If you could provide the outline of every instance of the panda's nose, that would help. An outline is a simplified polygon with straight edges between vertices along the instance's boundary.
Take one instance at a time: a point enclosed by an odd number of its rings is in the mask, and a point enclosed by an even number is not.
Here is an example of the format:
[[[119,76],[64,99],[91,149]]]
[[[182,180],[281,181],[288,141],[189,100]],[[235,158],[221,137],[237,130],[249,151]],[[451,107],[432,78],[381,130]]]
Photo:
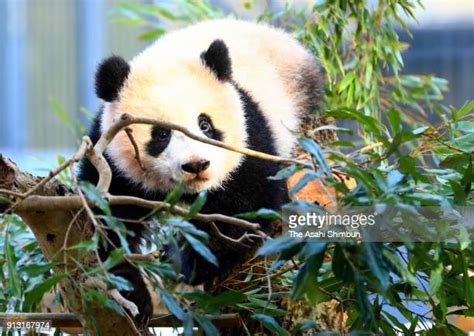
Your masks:
[[[209,167],[210,163],[208,160],[197,160],[199,161],[194,161],[186,163],[181,166],[182,170],[189,173],[199,174],[201,172],[205,170]]]

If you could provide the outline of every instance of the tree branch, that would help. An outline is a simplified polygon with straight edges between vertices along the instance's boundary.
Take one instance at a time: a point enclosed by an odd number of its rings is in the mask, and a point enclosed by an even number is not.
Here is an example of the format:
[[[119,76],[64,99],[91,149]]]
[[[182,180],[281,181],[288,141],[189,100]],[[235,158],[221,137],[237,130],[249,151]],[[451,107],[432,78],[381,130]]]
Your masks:
[[[50,211],[59,210],[76,210],[80,209],[84,206],[84,202],[79,195],[65,196],[43,196],[33,195],[22,201],[15,209],[20,212]],[[188,216],[188,210],[184,208],[161,201],[152,201],[130,196],[121,196],[105,195],[110,205],[134,205],[153,210],[168,211],[176,215],[183,216]],[[260,230],[260,225],[255,223],[249,222],[245,220],[220,214],[207,214],[197,213],[192,218],[196,220],[207,223],[220,222],[232,225],[264,235]],[[91,207],[96,205],[88,199],[86,204]]]
[[[96,151],[103,152],[119,131],[128,126],[134,124],[145,124],[158,126],[164,128],[178,131],[184,134],[188,137],[194,140],[242,154],[253,157],[273,162],[282,165],[298,164],[308,168],[312,168],[312,166],[305,162],[299,160],[272,155],[249,149],[226,144],[226,143],[209,138],[200,136],[193,133],[183,126],[149,118],[142,118],[134,117],[128,114],[122,114],[120,118],[105,132],[103,134],[95,146]]]

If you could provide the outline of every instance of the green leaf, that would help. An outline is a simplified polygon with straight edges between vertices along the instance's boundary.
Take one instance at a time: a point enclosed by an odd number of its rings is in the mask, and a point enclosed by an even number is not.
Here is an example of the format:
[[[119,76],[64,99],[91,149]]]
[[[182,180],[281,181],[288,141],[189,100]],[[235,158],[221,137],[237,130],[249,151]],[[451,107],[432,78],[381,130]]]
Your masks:
[[[311,170],[306,170],[304,176],[300,178],[300,179],[292,188],[289,192],[290,197],[292,197],[302,189],[310,182],[314,180],[319,178],[319,175],[315,172]]]
[[[220,334],[219,330],[215,327],[211,320],[203,316],[195,315],[194,317],[201,327],[205,334],[206,335],[212,336],[216,335],[216,336],[220,335]]]
[[[218,263],[217,259],[208,247],[206,246],[200,241],[193,236],[187,233],[183,232],[182,234],[194,250],[198,253],[205,259],[209,262],[218,267]]]
[[[315,321],[313,320],[307,319],[303,319],[305,320],[300,320],[295,324],[291,330],[291,335],[295,336],[298,335],[305,334],[302,332],[310,330],[316,331],[317,329],[317,325]]]
[[[105,270],[109,270],[118,264],[123,258],[125,253],[125,249],[123,247],[116,249],[112,250],[107,259],[102,264]]]
[[[436,294],[439,290],[441,287],[442,282],[443,266],[441,262],[439,262],[432,271],[430,277],[429,283],[430,287],[430,292],[432,295],[436,295]]]
[[[312,304],[316,304],[318,299],[318,295],[320,291],[318,285],[317,276],[318,278],[319,271],[324,259],[324,250],[320,253],[312,256],[307,259],[304,264],[299,270],[295,279],[292,292],[292,299],[297,300],[303,298],[306,294],[306,296]]]
[[[238,217],[248,219],[255,219],[259,218],[271,220],[280,220],[281,218],[281,214],[276,211],[275,210],[262,208],[257,211],[238,214],[235,216]]]
[[[424,132],[432,130],[431,127],[427,126],[423,126],[421,127],[420,127],[412,131],[413,134],[415,135],[419,135],[424,133]]]
[[[440,167],[444,168],[448,168],[455,169],[467,166],[470,161],[470,157],[469,154],[454,154],[449,156],[448,156],[439,163]]]
[[[345,76],[339,85],[339,87],[338,92],[340,93],[347,89],[350,85],[354,82],[355,78],[354,74],[351,72]]]
[[[207,191],[201,191],[198,195],[193,203],[190,208],[188,213],[185,218],[186,219],[191,219],[201,210],[205,204],[207,199]]]
[[[110,309],[116,313],[123,316],[125,313],[124,309],[114,300],[108,298],[108,296],[103,292],[96,289],[88,289],[88,287],[85,291],[85,295],[84,296],[89,303],[92,304],[99,304]],[[88,308],[90,307],[86,307],[86,309]]]
[[[46,273],[48,273],[58,264],[53,262],[48,262],[50,263],[34,265],[36,264],[34,264],[21,267],[18,270],[19,273],[23,273],[29,277],[31,278],[42,275]]]
[[[185,232],[191,235],[200,239],[201,241],[208,242],[209,238],[209,235],[204,231],[197,229],[192,223],[176,218],[177,219],[172,219],[167,221],[167,224],[169,224],[176,228],[178,228],[180,232]]]
[[[387,178],[388,186],[392,188],[396,186],[400,183],[401,183],[404,177],[403,173],[402,175],[398,170],[391,170],[387,176]]]
[[[167,31],[163,28],[156,28],[158,29],[154,29],[141,34],[138,37],[138,39],[143,41],[147,41],[156,39],[163,35]]]
[[[196,302],[196,307],[204,309],[206,312],[213,313],[217,312],[221,308],[227,307],[233,305],[243,302],[246,298],[245,294],[241,292],[235,291],[226,291],[215,296],[211,296],[206,293],[200,293],[203,294]]]
[[[323,152],[322,151],[320,147],[314,140],[302,138],[298,140],[301,146],[313,156],[316,160],[320,167],[319,167],[328,177],[332,178],[332,173],[330,168],[329,167]]]
[[[398,162],[400,166],[400,171],[404,174],[410,174],[412,175],[416,173],[416,162],[414,158],[407,156],[402,156],[404,157],[400,157]]]
[[[68,115],[62,108],[58,100],[54,97],[50,97],[49,99],[51,105],[53,109],[53,111],[63,124],[74,134],[76,133],[76,129],[75,124]]]
[[[85,240],[79,243],[69,247],[69,249],[76,249],[84,251],[93,251],[97,249],[98,247],[98,235],[94,235],[91,240]]]
[[[463,188],[459,182],[453,180],[449,180],[449,183],[451,187],[453,194],[454,198],[453,199],[453,204],[456,205],[463,206],[467,204],[466,201],[466,196]]]
[[[80,181],[79,183],[82,191],[84,192],[85,196],[97,206],[102,211],[103,211],[106,216],[111,216],[112,214],[109,206],[107,201],[105,199],[100,191],[94,185],[89,182],[85,181]]]
[[[262,256],[269,256],[283,251],[289,249],[294,246],[300,243],[294,239],[292,239],[287,236],[279,236],[278,238],[266,240],[262,247],[260,247],[257,253]]]
[[[164,202],[169,203],[172,205],[175,205],[180,199],[184,191],[182,182],[179,182],[172,191],[168,193],[164,201]]]
[[[280,180],[285,179],[293,175],[297,172],[303,169],[302,166],[294,164],[294,165],[289,166],[282,169],[275,175],[267,178],[270,180]]]
[[[361,126],[363,126],[366,131],[371,133],[375,136],[381,136],[386,129],[384,125],[378,120],[370,116],[364,114],[354,109],[345,108],[340,110],[331,111],[326,114],[327,117],[332,117],[336,119],[340,119],[355,120],[359,122]]]
[[[17,298],[20,299],[22,295],[21,288],[21,280],[18,273],[16,269],[17,259],[15,255],[14,249],[10,242],[10,224],[7,224],[5,229],[4,242],[3,241],[4,247],[4,253],[7,264],[8,272],[8,282]]]
[[[461,181],[462,187],[464,188],[465,196],[468,197],[471,193],[474,172],[473,174],[473,159],[471,158],[468,165],[464,175]]]
[[[110,283],[110,286],[120,291],[132,291],[134,288],[132,283],[124,278],[120,276],[119,276],[109,273],[108,276],[107,282]]]
[[[304,244],[304,246],[299,253],[299,257],[304,258],[308,258],[312,256],[317,255],[325,251],[326,247],[326,243],[324,242],[313,241],[309,241]]]
[[[33,307],[40,302],[44,294],[50,290],[54,286],[67,276],[66,274],[60,274],[51,277],[45,280],[36,286],[31,290],[25,293],[25,300],[24,304],[29,307]]]
[[[354,278],[355,290],[355,294],[356,304],[358,308],[358,314],[365,323],[371,320],[373,316],[373,310],[371,302],[370,303],[364,280],[364,279],[360,274],[355,273]]]
[[[401,276],[402,279],[407,282],[413,285],[417,285],[417,281],[414,275],[411,273],[406,264],[403,264],[400,258],[393,253],[387,249],[383,249],[383,256],[389,260],[392,265],[396,267],[396,269]]]
[[[474,109],[474,101],[469,101],[471,102],[467,102],[458,110],[453,109],[452,114],[453,112],[453,120],[456,121],[463,118],[466,115]]]
[[[264,327],[271,331],[271,332],[281,336],[290,336],[290,333],[281,327],[278,323],[273,317],[262,314],[254,314],[253,313],[252,318],[261,322]]]
[[[160,295],[162,301],[173,315],[177,318],[182,321],[184,321],[187,319],[187,315],[185,311],[181,308],[170,293],[169,293],[164,289],[158,288]]]
[[[474,280],[471,274],[470,270],[468,266],[469,262],[469,253],[467,257],[464,251],[463,251],[460,257],[462,266],[463,280],[463,289],[466,301],[467,301],[468,305],[471,309],[474,308]]]
[[[395,134],[399,133],[401,130],[401,123],[400,112],[394,109],[389,109],[389,110],[386,115],[390,122],[391,130],[392,128],[392,133]]]

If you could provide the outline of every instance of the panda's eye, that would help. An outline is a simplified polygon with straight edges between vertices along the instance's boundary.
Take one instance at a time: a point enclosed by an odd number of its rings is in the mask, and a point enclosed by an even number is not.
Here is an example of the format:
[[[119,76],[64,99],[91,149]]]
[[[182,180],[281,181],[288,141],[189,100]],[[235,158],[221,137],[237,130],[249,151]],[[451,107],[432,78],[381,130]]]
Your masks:
[[[153,138],[159,141],[165,141],[169,139],[171,133],[170,130],[161,128],[156,128],[158,129],[154,129],[152,134]]]
[[[199,122],[199,126],[202,132],[207,136],[211,138],[213,136],[213,132],[214,130],[212,124],[210,120],[207,116],[203,115],[201,115],[198,120]]]
[[[200,126],[200,129],[206,134],[212,132],[212,126],[210,125],[211,124],[205,121],[202,121],[199,126]]]

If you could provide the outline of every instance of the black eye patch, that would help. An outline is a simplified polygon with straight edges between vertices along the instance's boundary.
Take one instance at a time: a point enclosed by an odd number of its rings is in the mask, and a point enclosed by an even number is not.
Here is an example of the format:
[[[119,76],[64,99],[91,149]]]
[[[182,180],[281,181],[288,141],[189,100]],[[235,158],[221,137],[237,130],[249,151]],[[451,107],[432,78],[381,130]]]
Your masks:
[[[158,127],[159,126],[153,126],[151,133],[151,140],[147,143],[146,148],[147,153],[152,156],[157,157],[165,150],[169,143],[171,138],[171,130]]]
[[[222,141],[222,132],[214,127],[214,126],[211,119],[208,115],[203,113],[199,115],[198,119],[198,123],[201,130],[207,137],[220,141]]]

